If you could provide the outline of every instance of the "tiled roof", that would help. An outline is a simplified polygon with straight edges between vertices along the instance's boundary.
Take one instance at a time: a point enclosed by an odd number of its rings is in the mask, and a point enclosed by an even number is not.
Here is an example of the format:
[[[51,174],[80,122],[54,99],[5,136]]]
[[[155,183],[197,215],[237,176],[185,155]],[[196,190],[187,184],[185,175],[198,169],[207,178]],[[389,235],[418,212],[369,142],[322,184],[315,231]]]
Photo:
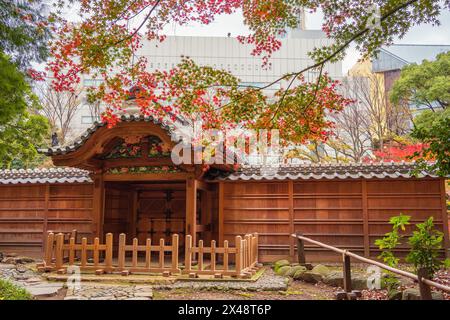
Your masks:
[[[48,156],[66,154],[74,151],[81,147],[98,129],[106,125],[105,123],[96,121],[92,126],[85,131],[76,141],[69,145],[65,146],[59,146],[46,149],[38,149],[39,152]],[[159,125],[162,129],[166,130],[169,135],[174,142],[178,142],[181,138],[176,135],[174,126],[165,121],[160,121],[156,119],[151,116],[147,116],[130,114],[125,114],[120,117],[121,122],[152,122]],[[176,121],[182,123],[180,119],[179,119]]]
[[[338,164],[333,163],[325,164],[294,164],[275,166],[266,166],[244,165],[235,172],[217,177],[218,180],[283,180],[287,179],[294,180],[303,179],[301,180],[316,179],[353,179],[364,178],[368,179],[373,178],[408,178],[412,177],[412,172],[415,167],[415,163],[384,163],[360,163]],[[418,177],[438,177],[431,173],[425,172],[420,172]]]
[[[413,177],[411,173],[415,166],[414,163],[371,163],[367,164],[355,163],[350,164],[302,164],[282,165],[278,167],[269,167],[244,165],[235,172],[229,173],[216,171],[208,175],[211,180],[283,180],[287,179],[294,180],[326,179],[391,178],[408,178]],[[75,183],[92,182],[88,171],[74,168],[60,167],[59,168],[41,169],[0,170],[0,184],[53,183]],[[417,177],[438,177],[431,173],[425,172],[421,172]]]
[[[61,168],[39,169],[24,169],[0,170],[0,184],[25,184],[30,183],[34,184],[51,183],[75,183],[92,182],[88,171],[75,168],[70,168],[65,167]]]

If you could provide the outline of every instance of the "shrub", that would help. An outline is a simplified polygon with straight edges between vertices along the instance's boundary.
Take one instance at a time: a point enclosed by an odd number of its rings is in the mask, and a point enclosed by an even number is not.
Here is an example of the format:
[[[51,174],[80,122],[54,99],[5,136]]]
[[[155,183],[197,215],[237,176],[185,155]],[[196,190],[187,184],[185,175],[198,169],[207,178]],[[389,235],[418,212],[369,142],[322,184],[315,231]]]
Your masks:
[[[9,281],[8,280],[0,279],[0,300],[31,300],[32,298],[31,294],[24,289],[15,285]]]
[[[414,265],[416,272],[420,269],[425,269],[429,277],[433,277],[434,273],[446,264],[446,262],[439,259],[439,252],[442,248],[443,237],[443,233],[434,229],[433,217],[429,217],[425,222],[416,225],[417,230],[413,232],[413,235],[408,239],[411,249],[405,260]]]

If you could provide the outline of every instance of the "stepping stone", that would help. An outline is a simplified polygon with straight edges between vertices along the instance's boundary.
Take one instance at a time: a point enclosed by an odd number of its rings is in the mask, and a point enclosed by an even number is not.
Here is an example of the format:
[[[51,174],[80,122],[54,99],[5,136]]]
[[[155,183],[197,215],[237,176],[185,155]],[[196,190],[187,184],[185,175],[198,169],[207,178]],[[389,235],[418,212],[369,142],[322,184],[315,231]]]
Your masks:
[[[80,296],[68,296],[64,297],[64,300],[84,300],[84,298]]]
[[[115,300],[115,297],[113,296],[104,296],[102,297],[94,297],[89,300]]]
[[[133,297],[125,299],[126,300],[145,300],[149,301],[152,299],[145,297]]]
[[[152,298],[153,296],[153,295],[152,291],[148,291],[150,292],[135,292],[134,295],[136,297],[143,297]]]
[[[11,269],[15,269],[15,265],[14,264],[10,264],[0,263],[0,270]]]
[[[25,286],[25,289],[29,292],[34,296],[41,297],[49,297],[54,296],[57,294],[58,290],[62,288],[63,284],[59,283],[52,284],[48,283],[44,284],[31,286]]]

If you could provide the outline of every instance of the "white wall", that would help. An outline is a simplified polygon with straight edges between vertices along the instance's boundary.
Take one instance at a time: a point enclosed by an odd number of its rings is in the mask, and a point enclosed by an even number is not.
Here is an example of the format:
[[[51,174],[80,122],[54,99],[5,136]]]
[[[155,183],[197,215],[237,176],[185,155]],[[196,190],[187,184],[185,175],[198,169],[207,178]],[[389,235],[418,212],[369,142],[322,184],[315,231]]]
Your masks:
[[[236,38],[226,37],[198,37],[168,36],[163,42],[149,41],[144,43],[138,54],[147,58],[149,71],[160,70],[169,70],[178,64],[183,56],[188,56],[200,65],[207,65],[212,67],[229,71],[240,79],[244,83],[262,86],[275,80],[284,74],[300,70],[312,64],[312,62],[307,53],[316,47],[320,47],[331,43],[320,30],[294,30],[286,38],[282,39],[282,46],[280,50],[274,53],[270,60],[271,66],[266,69],[262,68],[262,59],[251,55],[253,45],[241,45]],[[83,117],[90,117],[89,107],[84,105],[73,119],[73,131],[76,136],[80,134],[92,124],[82,123]],[[342,65],[339,63],[327,64],[322,72],[326,72],[334,79],[342,79]],[[286,82],[275,85],[265,93],[270,94],[281,87],[286,87]],[[306,80],[314,80],[317,74],[312,72],[304,75]]]

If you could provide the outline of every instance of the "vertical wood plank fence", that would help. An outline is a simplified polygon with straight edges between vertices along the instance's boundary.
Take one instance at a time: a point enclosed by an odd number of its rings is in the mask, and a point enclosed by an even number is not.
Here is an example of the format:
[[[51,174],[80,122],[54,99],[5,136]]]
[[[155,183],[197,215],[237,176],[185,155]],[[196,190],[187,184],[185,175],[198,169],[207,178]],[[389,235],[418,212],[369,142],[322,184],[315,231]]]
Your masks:
[[[158,243],[152,243],[151,239],[146,239],[145,244],[140,244],[137,238],[132,239],[131,244],[127,244],[126,234],[120,234],[117,255],[114,256],[113,237],[111,233],[106,234],[104,243],[100,243],[99,238],[94,238],[91,244],[86,237],[81,238],[81,243],[77,242],[76,230],[68,236],[61,233],[48,232],[47,236],[43,262],[39,267],[39,271],[51,271],[55,270],[61,273],[65,272],[68,266],[76,265],[83,271],[94,271],[99,274],[104,273],[120,272],[125,275],[130,273],[162,273],[166,276],[172,274],[187,274],[191,276],[204,275],[244,277],[251,277],[258,269],[258,234],[247,234],[243,237],[239,236],[235,237],[235,246],[230,246],[227,240],[223,241],[223,246],[217,246],[216,241],[212,240],[210,246],[205,246],[204,241],[200,240],[197,244],[193,244],[191,235],[187,235],[185,239],[184,262],[184,269],[181,268],[179,257],[180,251],[178,234],[173,234],[170,245],[161,238]]]

